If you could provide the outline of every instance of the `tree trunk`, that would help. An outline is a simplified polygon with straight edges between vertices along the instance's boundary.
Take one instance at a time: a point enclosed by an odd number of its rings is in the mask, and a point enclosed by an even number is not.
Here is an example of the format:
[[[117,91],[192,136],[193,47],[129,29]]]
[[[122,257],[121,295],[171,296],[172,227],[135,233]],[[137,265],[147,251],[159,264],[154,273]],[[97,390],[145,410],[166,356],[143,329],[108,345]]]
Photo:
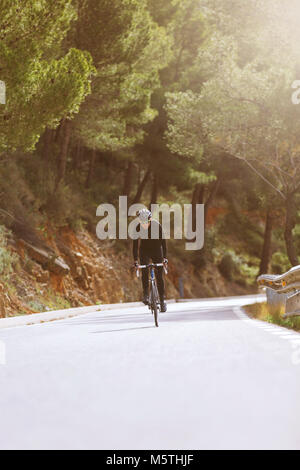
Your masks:
[[[196,206],[199,202],[199,200],[201,189],[201,184],[197,183],[198,184],[195,184],[191,202],[192,208],[192,227],[193,233],[196,229]]]
[[[266,213],[266,217],[264,237],[264,241],[262,251],[259,275],[268,273],[269,265],[271,257],[272,239],[272,233],[273,221],[272,212],[270,208],[268,208]]]
[[[133,200],[133,204],[139,203],[143,192],[148,181],[149,177],[151,173],[150,169],[148,169],[143,178],[139,186],[136,194]]]
[[[128,164],[125,174],[123,190],[123,192],[122,194],[129,197],[131,192],[132,181],[133,171],[134,166],[132,161],[129,161]]]
[[[54,140],[55,142],[59,142],[61,135],[61,133],[63,129],[64,121],[66,120],[62,119],[58,127],[54,130]]]
[[[287,253],[290,263],[294,266],[298,265],[298,259],[295,248],[293,238],[293,234],[292,232],[296,224],[296,209],[295,204],[294,195],[295,194],[291,193],[287,195],[286,202],[286,213],[285,230],[284,235],[286,246]]]
[[[157,203],[158,191],[157,177],[156,174],[153,174],[152,189],[151,194],[150,209],[152,204],[156,204]]]
[[[140,166],[138,166],[137,177],[137,186],[139,186],[141,181],[141,170]]]
[[[204,202],[205,186],[206,185],[202,184],[199,189],[198,200],[198,204],[203,204]]]
[[[62,132],[63,134],[62,140],[61,151],[59,156],[58,169],[56,183],[56,188],[58,187],[60,183],[64,180],[66,171],[67,157],[69,144],[71,133],[71,121],[66,119],[67,120],[64,120]]]
[[[213,200],[216,197],[221,181],[219,177],[214,183],[212,188],[205,202],[205,206],[204,210],[205,216],[205,221],[206,223],[207,214],[209,207],[210,207]]]
[[[50,153],[50,149],[53,138],[53,131],[54,130],[47,128],[45,129],[43,146],[42,157],[44,161],[48,161],[49,159]]]
[[[86,189],[89,189],[91,184],[94,172],[95,163],[96,155],[96,150],[94,149],[89,153],[91,153],[90,158],[88,175],[86,181],[86,186],[85,184]]]
[[[81,154],[81,145],[78,141],[76,148],[76,151],[74,151],[73,158],[72,167],[74,171],[77,171],[79,167],[79,163]]]

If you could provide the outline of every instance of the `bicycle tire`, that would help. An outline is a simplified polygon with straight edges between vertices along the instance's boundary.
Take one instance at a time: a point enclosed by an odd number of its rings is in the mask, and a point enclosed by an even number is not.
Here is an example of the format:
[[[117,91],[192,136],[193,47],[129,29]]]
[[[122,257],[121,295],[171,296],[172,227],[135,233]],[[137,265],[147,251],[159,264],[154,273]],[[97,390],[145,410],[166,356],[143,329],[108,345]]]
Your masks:
[[[153,310],[155,325],[156,327],[160,326],[158,324],[158,312],[157,303],[155,302],[153,302]]]
[[[158,301],[157,297],[156,286],[154,282],[151,287],[151,309],[154,316],[154,318],[155,326],[158,327],[158,305],[157,301]]]

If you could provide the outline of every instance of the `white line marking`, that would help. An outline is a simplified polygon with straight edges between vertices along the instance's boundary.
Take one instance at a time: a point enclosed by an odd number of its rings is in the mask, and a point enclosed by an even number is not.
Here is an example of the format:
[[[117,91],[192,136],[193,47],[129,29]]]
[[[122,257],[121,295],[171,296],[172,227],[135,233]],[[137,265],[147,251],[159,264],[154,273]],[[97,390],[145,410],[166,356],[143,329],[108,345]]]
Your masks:
[[[292,336],[292,335],[289,337],[285,339],[287,339],[296,341],[300,341],[300,337],[296,336]]]
[[[272,334],[277,335],[281,335],[282,333],[282,331],[278,331],[274,330],[273,332],[272,330]]]

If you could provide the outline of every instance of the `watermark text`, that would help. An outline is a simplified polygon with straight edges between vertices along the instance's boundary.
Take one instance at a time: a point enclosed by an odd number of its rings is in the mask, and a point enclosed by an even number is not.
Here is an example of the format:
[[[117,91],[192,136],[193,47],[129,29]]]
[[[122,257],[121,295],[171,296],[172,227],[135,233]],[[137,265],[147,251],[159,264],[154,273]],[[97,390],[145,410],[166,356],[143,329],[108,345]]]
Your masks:
[[[200,250],[204,245],[204,204],[197,204],[193,206],[192,204],[174,204],[170,206],[167,204],[151,204],[151,211],[153,215],[153,219],[159,221],[161,218],[161,228],[159,224],[151,224],[151,239],[158,239],[161,237],[165,239],[169,239],[173,238],[177,240],[186,239],[185,250]],[[142,231],[138,213],[141,209],[145,209],[144,204],[134,204],[128,207],[128,200],[127,196],[120,196],[118,209],[112,204],[106,203],[99,205],[96,212],[97,217],[102,218],[97,225],[96,230],[97,237],[101,240],[110,239],[129,239],[136,240],[142,238],[148,238],[148,231]],[[129,218],[134,218],[130,222]]]

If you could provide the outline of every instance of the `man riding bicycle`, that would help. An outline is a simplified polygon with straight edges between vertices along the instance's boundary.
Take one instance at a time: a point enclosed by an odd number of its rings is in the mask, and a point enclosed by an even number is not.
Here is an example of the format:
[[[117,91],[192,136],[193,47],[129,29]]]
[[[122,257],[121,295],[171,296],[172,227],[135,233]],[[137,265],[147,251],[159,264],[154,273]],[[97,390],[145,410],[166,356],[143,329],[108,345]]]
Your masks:
[[[148,265],[151,258],[153,263],[168,263],[166,241],[164,237],[161,224],[157,221],[152,219],[152,213],[147,209],[142,209],[138,214],[140,223],[137,227],[137,231],[140,233],[140,238],[133,241],[133,255],[136,268],[139,265],[138,260],[138,256],[140,259],[140,265]],[[163,275],[163,267],[157,267],[156,272],[157,286],[160,298],[161,312],[166,312],[167,308],[165,301],[165,291]],[[149,288],[148,273],[147,269],[142,271],[143,301],[146,306],[149,301]]]

